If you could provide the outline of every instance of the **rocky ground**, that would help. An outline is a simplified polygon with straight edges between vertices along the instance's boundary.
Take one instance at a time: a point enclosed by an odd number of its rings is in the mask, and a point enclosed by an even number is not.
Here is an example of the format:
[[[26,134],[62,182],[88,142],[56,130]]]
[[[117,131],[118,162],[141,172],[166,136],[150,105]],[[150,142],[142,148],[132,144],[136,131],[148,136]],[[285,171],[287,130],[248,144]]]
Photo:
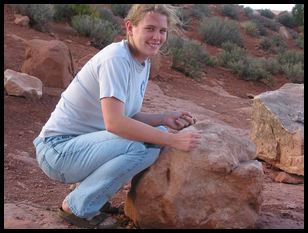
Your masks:
[[[59,95],[53,93],[45,94],[38,100],[31,100],[20,97],[8,96],[4,90],[4,228],[37,228],[41,229],[52,228],[77,228],[64,222],[57,216],[56,211],[64,198],[70,190],[70,185],[58,183],[51,180],[37,167],[32,141],[37,136],[59,100]],[[156,112],[180,109],[191,111],[200,120],[208,118],[222,121],[240,129],[249,136],[251,107],[252,100],[248,96],[276,89],[288,81],[284,77],[275,77],[275,85],[271,87],[264,84],[244,81],[233,75],[228,70],[221,68],[207,68],[206,73],[206,78],[200,81],[195,81],[175,71],[170,68],[170,59],[164,57],[158,75],[151,78],[146,94],[143,110]],[[265,177],[263,196],[264,199],[259,219],[256,225],[257,229],[304,229],[304,190],[303,177],[288,177],[282,182],[276,178],[282,172],[263,162]],[[19,71],[25,58],[25,44],[20,38],[27,40],[37,38],[45,40],[58,39],[64,41],[71,50],[78,69],[82,66],[91,55],[95,54],[98,50],[89,46],[88,38],[77,36],[68,25],[52,23],[51,28],[51,33],[42,33],[29,28],[22,27],[14,24],[14,10],[5,4],[4,9],[4,70],[9,69]],[[119,226],[123,228],[136,228],[124,214],[120,213],[109,217],[104,224],[117,221]],[[112,204],[122,210],[126,194],[130,186],[126,184],[111,200]],[[253,48],[253,44],[247,46]]]

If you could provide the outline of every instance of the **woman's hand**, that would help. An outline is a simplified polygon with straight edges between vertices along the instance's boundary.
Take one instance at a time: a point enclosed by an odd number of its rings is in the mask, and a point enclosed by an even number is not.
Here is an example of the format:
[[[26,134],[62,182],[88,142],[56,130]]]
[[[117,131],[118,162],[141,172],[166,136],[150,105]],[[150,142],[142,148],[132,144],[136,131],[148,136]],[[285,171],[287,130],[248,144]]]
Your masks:
[[[188,112],[168,112],[170,113],[165,113],[163,116],[162,123],[166,126],[171,128],[172,129],[176,130],[180,130],[196,123],[196,119]]]
[[[187,152],[192,150],[196,148],[201,142],[201,136],[200,132],[196,131],[198,132],[179,132],[175,134],[172,135],[172,142],[170,145],[170,146],[179,150],[185,151]]]

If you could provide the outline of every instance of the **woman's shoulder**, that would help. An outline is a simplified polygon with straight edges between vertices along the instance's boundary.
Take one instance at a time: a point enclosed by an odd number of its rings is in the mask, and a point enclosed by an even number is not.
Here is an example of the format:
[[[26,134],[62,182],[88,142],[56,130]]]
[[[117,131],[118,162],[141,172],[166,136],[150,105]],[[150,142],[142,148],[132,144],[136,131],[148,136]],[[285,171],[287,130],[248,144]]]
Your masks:
[[[96,57],[99,59],[108,60],[114,58],[118,58],[129,59],[129,55],[127,49],[125,40],[123,40],[119,42],[115,42],[110,44],[104,48],[98,53]]]

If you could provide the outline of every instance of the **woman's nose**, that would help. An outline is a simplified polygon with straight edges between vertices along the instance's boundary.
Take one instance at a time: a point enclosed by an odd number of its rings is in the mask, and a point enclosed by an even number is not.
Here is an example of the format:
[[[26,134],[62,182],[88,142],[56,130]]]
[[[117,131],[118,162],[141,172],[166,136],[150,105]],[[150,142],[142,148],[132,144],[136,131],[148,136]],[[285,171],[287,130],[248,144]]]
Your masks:
[[[156,31],[154,31],[152,37],[154,38],[152,39],[159,40],[160,40],[160,36],[161,36],[158,30]]]

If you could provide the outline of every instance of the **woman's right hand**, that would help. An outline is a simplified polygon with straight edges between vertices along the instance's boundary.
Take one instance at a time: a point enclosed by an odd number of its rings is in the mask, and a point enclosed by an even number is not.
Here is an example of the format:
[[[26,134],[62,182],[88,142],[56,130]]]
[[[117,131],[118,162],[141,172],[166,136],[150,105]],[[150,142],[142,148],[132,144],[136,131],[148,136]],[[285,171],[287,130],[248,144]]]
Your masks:
[[[201,136],[200,132],[185,132],[181,131],[172,135],[172,138],[170,146],[179,150],[181,150],[187,152],[188,152],[196,148],[201,142]]]

